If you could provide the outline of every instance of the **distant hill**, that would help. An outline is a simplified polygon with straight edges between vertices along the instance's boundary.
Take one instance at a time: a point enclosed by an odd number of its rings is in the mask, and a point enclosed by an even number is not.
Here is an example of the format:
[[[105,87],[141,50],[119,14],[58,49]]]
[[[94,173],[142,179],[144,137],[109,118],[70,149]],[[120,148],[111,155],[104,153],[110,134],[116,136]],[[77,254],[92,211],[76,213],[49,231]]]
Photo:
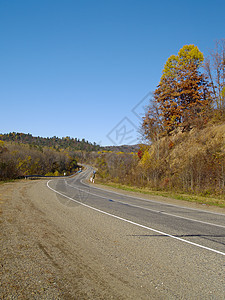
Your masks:
[[[139,147],[138,143],[137,145],[129,145],[113,146],[106,146],[102,148],[104,148],[103,150],[115,152],[123,152],[125,153],[138,152],[139,148]]]
[[[89,142],[84,139],[80,140],[76,138],[66,137],[60,138],[56,136],[46,138],[38,136],[36,137],[31,134],[20,133],[16,132],[11,132],[4,134],[0,134],[0,140],[8,142],[12,142],[24,144],[27,144],[38,147],[51,147],[57,150],[63,149],[67,149],[71,151],[75,151],[80,150],[89,152],[92,151],[97,151],[102,150],[116,152],[122,152],[126,153],[137,152],[139,147],[138,145],[132,145],[112,146],[108,146],[102,147],[98,144]]]
[[[0,140],[9,142],[13,142],[25,144],[29,144],[34,146],[43,147],[51,147],[55,149],[62,149],[77,150],[92,151],[96,151],[100,150],[101,147],[95,143],[92,144],[84,139],[80,140],[76,138],[67,137],[59,138],[55,136],[53,137],[48,138],[39,137],[41,136],[35,137],[30,134],[11,132],[10,133],[4,134],[0,134]]]

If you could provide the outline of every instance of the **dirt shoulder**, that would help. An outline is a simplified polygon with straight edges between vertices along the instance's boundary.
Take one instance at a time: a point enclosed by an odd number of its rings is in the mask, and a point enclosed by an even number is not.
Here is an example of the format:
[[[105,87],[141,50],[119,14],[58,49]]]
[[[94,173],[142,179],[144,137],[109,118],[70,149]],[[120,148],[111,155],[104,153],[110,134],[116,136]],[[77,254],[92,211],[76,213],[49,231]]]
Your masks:
[[[19,181],[21,182],[8,183],[0,185],[1,249],[1,275],[0,298],[5,299],[127,299],[143,298],[131,278],[129,281],[129,275],[122,270],[115,269],[106,252],[106,256],[102,255],[103,249],[98,249],[98,243],[100,236],[97,229],[92,226],[95,221],[90,216],[88,211],[81,206],[68,203],[64,199],[60,199],[46,187],[46,181]],[[123,278],[127,278],[125,286]]]

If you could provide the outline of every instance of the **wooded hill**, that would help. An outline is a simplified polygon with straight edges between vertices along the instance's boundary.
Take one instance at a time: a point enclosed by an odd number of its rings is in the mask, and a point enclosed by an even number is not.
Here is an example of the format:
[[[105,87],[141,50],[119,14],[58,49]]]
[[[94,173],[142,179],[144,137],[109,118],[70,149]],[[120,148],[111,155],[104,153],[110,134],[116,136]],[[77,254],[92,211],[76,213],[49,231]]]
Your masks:
[[[117,152],[130,153],[134,152],[134,153],[138,152],[139,148],[139,144],[135,144],[137,145],[129,145],[113,146],[105,146],[101,148],[106,151]]]
[[[69,175],[75,172],[78,168],[77,162],[90,162],[90,158],[98,156],[103,151],[108,152],[121,151],[119,152],[125,151],[129,152],[138,148],[131,146],[109,147],[101,147],[95,143],[94,144],[90,143],[84,139],[81,140],[68,137],[62,138],[54,137],[48,138],[38,137],[34,137],[30,134],[18,133],[13,132],[8,134],[0,134],[0,180],[14,179],[30,175],[60,176],[65,173]]]
[[[80,140],[76,138],[67,137],[59,138],[55,136],[50,138],[48,137],[46,138],[38,136],[39,137],[35,137],[30,134],[11,132],[13,133],[1,134],[0,135],[0,140],[10,142],[33,145],[35,147],[40,147],[38,148],[47,147],[51,147],[56,150],[67,149],[71,151],[76,150],[94,151],[98,151],[101,147],[95,143],[92,144],[84,139]]]
[[[77,161],[77,157],[73,151],[63,150],[56,150],[50,147],[35,147],[31,145],[13,142],[6,142],[0,141],[0,180],[6,180],[20,178],[29,175],[61,176],[66,172],[67,176],[73,173],[78,169]]]
[[[210,195],[216,195],[224,198],[223,206],[225,203],[225,123],[221,124],[209,124],[203,129],[194,128],[189,131],[184,132],[180,129],[176,130],[168,136],[161,137],[158,141],[150,145],[140,145],[140,150],[135,153],[128,153],[102,152],[98,154],[90,153],[89,161],[98,168],[96,182],[112,182],[117,184],[150,189],[160,191],[168,191],[184,193],[191,193],[209,196]]]

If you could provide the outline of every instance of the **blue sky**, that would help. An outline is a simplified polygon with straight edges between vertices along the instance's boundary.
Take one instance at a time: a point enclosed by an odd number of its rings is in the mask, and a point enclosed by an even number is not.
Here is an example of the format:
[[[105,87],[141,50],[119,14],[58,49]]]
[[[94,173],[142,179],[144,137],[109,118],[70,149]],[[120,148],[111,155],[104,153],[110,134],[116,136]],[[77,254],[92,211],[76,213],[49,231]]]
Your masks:
[[[154,91],[160,79],[163,66],[169,56],[176,53],[186,44],[196,44],[206,57],[210,50],[214,48],[215,41],[225,38],[225,1],[216,0],[212,1],[189,1],[113,0],[9,0],[0,0],[0,98],[1,108],[0,133],[17,132],[31,133],[35,136],[71,136],[105,145],[120,144],[129,144],[137,142],[137,129],[140,125],[140,116],[143,112],[143,105],[147,104],[147,97],[142,103],[141,101],[149,92]]]

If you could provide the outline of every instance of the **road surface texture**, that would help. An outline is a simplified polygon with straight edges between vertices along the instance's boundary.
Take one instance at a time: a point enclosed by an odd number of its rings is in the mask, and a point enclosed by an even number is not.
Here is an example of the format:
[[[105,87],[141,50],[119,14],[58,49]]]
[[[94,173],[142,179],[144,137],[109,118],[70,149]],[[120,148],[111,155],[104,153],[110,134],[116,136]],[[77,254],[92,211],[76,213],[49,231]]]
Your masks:
[[[213,208],[167,199],[124,192],[119,192],[113,189],[107,190],[93,184],[89,185],[84,179],[93,171],[89,168],[74,177],[49,180],[27,180],[0,185],[1,229],[1,276],[0,299],[225,299],[225,209]]]

